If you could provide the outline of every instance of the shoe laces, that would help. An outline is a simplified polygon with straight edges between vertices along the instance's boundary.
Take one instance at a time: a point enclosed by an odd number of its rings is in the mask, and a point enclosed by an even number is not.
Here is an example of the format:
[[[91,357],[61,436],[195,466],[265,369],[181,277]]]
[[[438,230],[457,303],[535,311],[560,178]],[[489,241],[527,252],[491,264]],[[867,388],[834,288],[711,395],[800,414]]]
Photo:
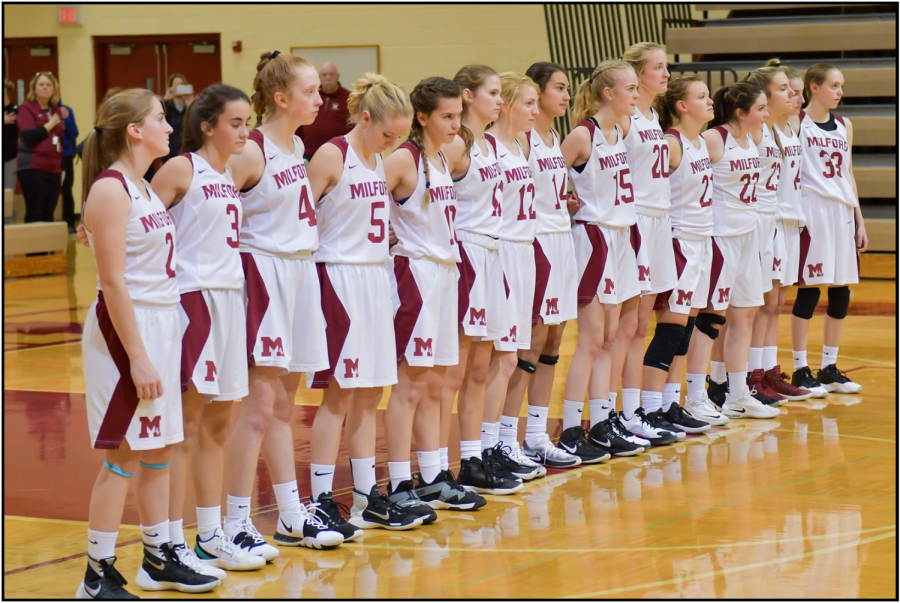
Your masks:
[[[223,534],[219,534],[219,550],[226,555],[232,557],[236,557],[240,551],[236,544],[229,538]],[[196,555],[192,556],[196,558],[198,563],[202,563]]]
[[[122,575],[115,567],[112,563],[108,565],[102,566],[102,579],[106,581],[110,581],[112,584],[121,589],[123,586],[128,584],[127,580]]]
[[[184,565],[197,572],[198,574],[203,564],[191,548],[182,543],[183,544],[174,545],[174,549],[178,557]],[[228,541],[227,537],[220,540],[224,543],[224,542]],[[221,550],[225,548],[224,546],[220,545]],[[233,543],[231,546],[234,547]]]
[[[324,530],[328,528],[323,521],[316,516],[312,510],[313,508],[318,508],[317,503],[311,503],[309,507],[300,502],[294,509],[300,517],[301,521],[306,523],[317,529]]]
[[[265,543],[265,540],[261,534],[249,518],[246,518],[241,521],[239,532],[244,532],[251,540],[253,544],[258,544]]]
[[[847,377],[845,372],[839,369],[838,369],[836,365],[831,365],[835,374],[845,382],[849,382],[851,380]]]

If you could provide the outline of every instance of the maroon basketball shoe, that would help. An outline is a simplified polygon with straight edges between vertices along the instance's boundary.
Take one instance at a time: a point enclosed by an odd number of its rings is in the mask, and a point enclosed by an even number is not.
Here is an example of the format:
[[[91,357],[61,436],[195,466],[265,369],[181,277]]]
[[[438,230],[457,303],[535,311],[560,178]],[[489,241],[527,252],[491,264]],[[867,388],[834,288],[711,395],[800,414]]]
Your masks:
[[[788,375],[782,372],[780,365],[776,365],[775,367],[765,372],[765,381],[769,386],[773,390],[788,400],[803,400],[808,399],[811,395],[810,391],[793,385],[788,379]]]
[[[766,383],[764,370],[760,369],[756,369],[749,374],[747,384],[754,398],[764,404],[771,406],[780,406],[786,399],[779,394]]]

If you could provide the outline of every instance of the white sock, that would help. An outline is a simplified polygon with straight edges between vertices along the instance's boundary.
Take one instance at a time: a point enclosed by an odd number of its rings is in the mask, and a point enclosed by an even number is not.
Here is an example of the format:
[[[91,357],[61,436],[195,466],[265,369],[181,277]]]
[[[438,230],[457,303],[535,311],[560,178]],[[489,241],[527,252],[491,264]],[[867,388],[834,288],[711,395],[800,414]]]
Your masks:
[[[469,441],[461,440],[460,443],[461,460],[476,459],[481,459],[482,445],[481,440],[473,440]]]
[[[641,405],[644,409],[646,413],[656,412],[656,411],[661,410],[662,404],[662,399],[663,395],[662,392],[642,391],[641,394]]]
[[[357,491],[368,495],[371,491],[372,487],[376,485],[375,466],[375,456],[361,459],[350,459],[352,476],[354,487]]]
[[[549,407],[527,405],[527,411],[528,415],[526,425],[526,441],[530,437],[531,441],[535,441],[547,432],[547,424],[549,412]]]
[[[249,518],[251,502],[251,497],[240,497],[227,495],[227,507],[226,522],[232,523],[237,523],[245,519]]]
[[[333,481],[335,469],[335,465],[312,464],[310,464],[311,486],[311,492],[313,501],[317,501],[321,494],[332,492],[333,486]]]
[[[449,470],[449,447],[439,447],[440,459],[440,470],[447,471]]]
[[[185,540],[183,532],[183,519],[175,521],[169,520],[168,524],[169,528],[169,536],[170,540],[173,545],[185,544]]]
[[[747,388],[747,372],[729,372],[727,375],[729,393],[732,398],[737,398],[741,396]]]
[[[441,466],[442,462],[440,449],[431,451],[417,451],[417,456],[420,474],[422,481],[429,484],[433,483],[435,479],[441,471]]]
[[[501,416],[499,424],[499,437],[498,441],[505,446],[507,446],[513,449],[513,445],[518,446],[518,426],[519,418],[502,415]]]
[[[693,397],[700,392],[705,389],[705,382],[706,374],[692,374],[688,373],[686,376],[687,384],[687,394],[689,397]]]
[[[168,521],[164,521],[154,526],[140,526],[142,534],[142,539],[145,550],[162,559],[162,554],[159,550],[160,545],[170,542],[169,536]]]
[[[610,392],[609,397],[609,406],[612,411],[615,411],[616,407],[616,399],[617,401],[618,392]]]
[[[777,351],[778,350],[777,346],[765,346],[763,349],[762,364],[762,368],[767,371],[771,370],[778,364]]]
[[[681,383],[665,383],[662,400],[662,409],[664,412],[668,411],[672,404],[680,405],[681,391]]]
[[[832,347],[823,345],[823,350],[821,364],[821,368],[824,368],[830,365],[836,364],[838,355],[839,347]]]
[[[592,427],[598,423],[608,419],[612,406],[609,400],[603,399],[589,399],[590,417],[590,426]]]
[[[215,506],[213,507],[196,507],[198,527],[198,534],[202,540],[207,540],[213,536],[216,529],[220,528],[221,524],[221,506]],[[171,529],[171,521],[170,523],[170,531]]]
[[[291,510],[300,504],[299,494],[297,480],[280,484],[274,484],[273,488],[276,498],[277,506],[280,513],[285,513]]]
[[[640,404],[640,390],[638,389],[627,388],[621,390],[622,396],[622,408],[624,416],[627,420],[633,417]]]
[[[481,445],[483,450],[493,447],[497,442],[495,439],[495,434],[499,427],[499,423],[496,424],[492,422],[482,422],[481,439]]]
[[[115,547],[118,535],[118,532],[101,532],[88,529],[88,555],[96,561],[115,556]]]
[[[757,348],[751,347],[749,351],[748,371],[751,371],[763,368],[762,364],[763,348]]]
[[[807,354],[806,350],[801,351],[793,350],[792,352],[794,364],[794,371],[798,370],[808,366]]]
[[[710,376],[711,380],[716,383],[720,384],[725,382],[727,377],[726,374],[725,362],[711,361],[711,365]]]
[[[578,401],[564,400],[563,427],[564,430],[572,427],[576,427],[581,425],[583,408],[584,404],[583,401]]]
[[[391,490],[394,491],[402,481],[411,480],[411,461],[393,462],[388,461],[388,466],[391,486]]]

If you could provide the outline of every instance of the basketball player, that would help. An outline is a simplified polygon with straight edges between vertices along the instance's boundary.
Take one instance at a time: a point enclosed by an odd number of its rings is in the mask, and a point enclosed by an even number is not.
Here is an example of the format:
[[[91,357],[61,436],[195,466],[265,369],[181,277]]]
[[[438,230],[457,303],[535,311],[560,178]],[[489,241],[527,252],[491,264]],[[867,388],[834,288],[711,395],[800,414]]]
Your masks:
[[[243,152],[251,116],[248,96],[239,89],[220,84],[204,89],[188,110],[182,146],[184,153],[171,159],[155,174],[152,185],[174,220],[179,251],[176,272],[181,299],[182,339],[181,372],[182,404],[185,440],[173,448],[169,503],[169,533],[181,561],[198,572],[225,578],[223,569],[250,570],[264,566],[266,561],[239,548],[221,531],[221,501],[224,469],[224,447],[229,428],[231,401],[247,396],[246,335],[242,288],[244,282],[238,245],[241,210],[238,193],[226,164],[231,156]],[[183,530],[183,512],[188,463],[192,463],[199,532],[195,549],[186,545]],[[198,555],[211,562],[201,564]]]
[[[179,372],[181,345],[176,276],[175,226],[158,197],[141,177],[155,160],[168,155],[168,138],[172,131],[159,98],[147,89],[130,89],[115,94],[100,105],[95,126],[85,141],[82,220],[98,266],[98,297],[87,314],[82,343],[89,429],[93,447],[107,452],[93,489],[88,520],[88,560],[84,578],[75,595],[77,599],[138,599],[123,588],[128,583],[114,566],[116,539],[131,479],[137,476],[136,492],[143,544],[143,558],[135,582],[144,590],[175,590],[194,593],[206,592],[218,586],[221,579],[200,573],[180,561],[169,536],[168,509],[170,446],[183,441]]]
[[[392,262],[391,269],[398,380],[392,388],[385,416],[385,437],[388,452],[390,480],[388,499],[403,507],[425,503],[433,509],[474,510],[487,504],[484,498],[461,487],[450,472],[440,469],[440,409],[441,393],[446,367],[459,363],[457,324],[458,316],[457,264],[460,258],[455,234],[456,196],[450,169],[439,148],[453,141],[459,129],[462,106],[461,91],[456,83],[444,78],[432,77],[420,81],[409,96],[414,113],[409,139],[385,160],[386,181],[393,201],[390,205],[391,224],[398,240],[391,248]],[[418,488],[414,486],[409,458],[414,425],[419,467]]]
[[[713,256],[709,296],[710,307],[698,315],[696,327],[701,333],[691,339],[688,363],[693,369],[697,362],[692,355],[705,358],[719,334],[717,326],[728,322],[723,348],[728,390],[721,405],[722,413],[731,418],[770,418],[779,415],[778,408],[764,404],[752,396],[747,384],[746,368],[753,319],[763,300],[756,213],[756,189],[760,185],[759,154],[750,134],[760,129],[768,116],[765,92],[747,81],[719,88],[714,97],[714,117],[711,128],[703,133],[712,166]]]
[[[302,372],[318,371],[327,365],[324,317],[321,310],[318,275],[311,255],[318,247],[317,220],[303,158],[303,144],[294,133],[300,125],[312,123],[321,105],[318,74],[311,63],[295,55],[266,50],[258,63],[252,99],[258,127],[249,136],[251,142],[229,161],[236,188],[240,191],[243,212],[239,246],[245,277],[244,295],[247,318],[247,347],[249,363],[249,394],[244,397],[228,449],[227,514],[223,530],[238,546],[271,561],[279,551],[265,542],[250,520],[251,497],[261,447],[272,478],[279,514],[274,540],[280,545],[326,548],[340,544],[344,538],[339,527],[312,515],[300,501],[294,461],[294,441],[290,420]]]
[[[795,371],[792,377],[793,384],[806,389],[822,387],[829,392],[854,393],[861,391],[862,386],[849,379],[836,365],[844,318],[848,312],[850,296],[849,285],[859,282],[858,254],[866,251],[868,242],[864,221],[859,207],[856,183],[852,170],[853,127],[850,120],[834,113],[842,97],[844,79],[840,70],[828,64],[817,64],[807,70],[804,76],[805,95],[808,101],[805,111],[799,113],[799,138],[803,152],[800,175],[803,209],[806,219],[806,228],[801,234],[799,288],[793,309],[792,334]],[[806,360],[809,323],[819,298],[821,285],[827,285],[828,305],[825,324],[821,367],[814,378]]]
[[[567,206],[567,171],[560,147],[560,135],[551,127],[554,119],[564,117],[570,100],[569,83],[564,67],[556,63],[540,62],[532,65],[526,73],[540,88],[539,111],[532,130],[519,137],[523,147],[528,149],[528,158],[536,189],[535,210],[537,223],[534,250],[536,281],[531,318],[532,322],[531,349],[519,351],[518,367],[510,381],[504,415],[516,416],[527,389],[528,399],[526,433],[523,450],[528,457],[549,467],[562,468],[599,462],[607,458],[606,452],[586,445],[582,449],[583,459],[554,445],[546,431],[552,387],[562,334],[567,321],[577,317],[577,271],[570,217]]]
[[[497,495],[511,494],[522,488],[522,481],[508,472],[491,447],[482,453],[482,423],[484,416],[485,392],[494,341],[509,334],[503,271],[499,254],[499,238],[502,227],[501,178],[494,139],[485,136],[485,127],[498,119],[502,102],[500,79],[494,70],[484,65],[466,65],[453,78],[462,91],[463,109],[459,135],[442,149],[451,167],[457,198],[456,232],[461,261],[458,265],[459,321],[459,363],[446,371],[441,404],[441,469],[449,468],[448,456],[443,451],[449,444],[453,402],[459,392],[458,412],[460,431],[460,466],[458,481],[466,490]],[[493,438],[493,432],[483,434]]]
[[[593,369],[594,373],[591,401],[591,422],[590,441],[612,455],[636,455],[650,445],[647,440],[630,441],[609,402],[610,354],[623,303],[630,300],[629,306],[636,306],[640,290],[636,252],[631,243],[631,228],[635,223],[634,196],[623,132],[619,124],[635,112],[639,83],[635,70],[624,61],[604,61],[577,90],[572,116],[573,129],[561,146],[569,177],[578,196],[580,206],[575,216],[576,224],[573,230],[579,279],[578,292],[578,343],[567,375],[562,434],[558,445],[576,456],[581,456],[579,449],[588,442],[581,421],[582,409]]]
[[[622,375],[622,423],[630,432],[655,444],[674,441],[668,431],[681,441],[689,433],[701,433],[709,428],[707,424],[681,412],[679,404],[680,392],[676,385],[665,386],[667,374],[687,330],[688,314],[667,312],[663,309],[658,311],[655,332],[645,352],[644,345],[650,314],[658,295],[673,290],[678,281],[670,218],[669,148],[652,103],[660,95],[666,93],[669,76],[665,48],[653,43],[638,43],[627,49],[622,58],[635,69],[640,81],[636,112],[622,122],[635,192],[636,229],[638,245],[639,275],[643,292],[637,312],[636,330],[630,340],[619,338],[613,347],[612,378],[614,383]],[[634,322],[635,315],[629,314],[620,318],[620,334],[626,334],[621,321]]]
[[[381,154],[409,132],[412,110],[406,93],[379,74],[367,73],[349,96],[348,107],[355,128],[345,136],[333,138],[317,150],[309,166],[313,197],[316,201],[321,243],[316,254],[328,344],[328,368],[307,376],[307,387],[326,390],[314,421],[310,437],[312,498],[316,502],[332,493],[334,472],[345,416],[347,420],[346,437],[354,485],[349,524],[358,529],[382,528],[392,530],[408,530],[437,518],[432,509],[420,503],[407,507],[400,507],[377,490],[375,465],[376,409],[386,386],[398,383],[390,281],[386,264],[389,259],[388,228],[390,201]],[[356,538],[355,531],[346,537]]]
[[[766,92],[769,116],[760,131],[752,134],[759,151],[761,180],[766,184],[757,188],[758,232],[763,280],[764,302],[754,321],[748,368],[750,373],[748,386],[760,396],[773,400],[777,406],[785,400],[801,400],[809,398],[810,392],[779,379],[776,383],[781,383],[781,391],[776,391],[766,373],[777,365],[778,314],[783,301],[781,282],[784,278],[786,255],[784,225],[779,228],[778,217],[779,192],[789,187],[799,196],[800,187],[799,174],[800,149],[799,141],[788,124],[788,120],[795,107],[787,73],[782,67],[768,66],[750,72],[745,80],[757,85]],[[787,165],[790,174],[783,173],[788,156],[793,157],[794,166]],[[799,236],[799,229],[793,224],[791,239],[795,230]],[[794,180],[784,178],[792,173]]]
[[[657,97],[654,104],[669,147],[668,163],[671,192],[670,216],[678,280],[673,290],[658,295],[655,309],[659,312],[688,316],[683,338],[679,344],[667,375],[666,392],[677,392],[698,313],[707,307],[710,275],[713,255],[712,170],[705,140],[701,135],[704,125],[714,117],[713,102],[706,84],[699,77],[691,75],[669,79],[666,94]],[[705,379],[709,359],[695,356],[692,360],[698,363],[696,367],[689,365],[687,379],[688,388],[683,412],[706,424],[720,426],[729,423],[729,419],[718,411],[706,396]],[[673,394],[668,415],[680,412]],[[675,426],[688,427],[686,420],[673,416]]]
[[[482,431],[482,449],[494,449],[494,454],[512,461],[508,467],[513,475],[528,480],[546,475],[546,469],[523,454],[518,444],[518,421],[522,399],[507,400],[509,380],[515,370],[518,350],[529,350],[531,346],[531,323],[536,274],[533,244],[536,232],[535,185],[528,159],[530,146],[523,134],[532,130],[538,112],[539,88],[529,77],[513,72],[503,72],[500,76],[503,103],[499,117],[492,125],[487,135],[496,147],[501,178],[500,189],[502,224],[500,239],[500,255],[507,291],[507,307],[510,326],[508,335],[495,342],[486,391],[485,415]],[[504,409],[505,402],[511,403]]]

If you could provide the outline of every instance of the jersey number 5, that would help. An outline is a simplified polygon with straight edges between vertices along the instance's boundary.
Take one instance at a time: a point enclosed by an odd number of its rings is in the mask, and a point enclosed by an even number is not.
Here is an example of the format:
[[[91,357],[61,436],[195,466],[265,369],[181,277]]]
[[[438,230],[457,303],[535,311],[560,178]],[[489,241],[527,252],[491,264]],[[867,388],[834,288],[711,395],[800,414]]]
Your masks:
[[[376,201],[371,203],[371,214],[370,223],[377,228],[377,233],[368,233],[368,239],[374,243],[381,243],[385,237],[385,224],[384,220],[375,216],[377,209],[385,209],[385,202],[381,201]]]

